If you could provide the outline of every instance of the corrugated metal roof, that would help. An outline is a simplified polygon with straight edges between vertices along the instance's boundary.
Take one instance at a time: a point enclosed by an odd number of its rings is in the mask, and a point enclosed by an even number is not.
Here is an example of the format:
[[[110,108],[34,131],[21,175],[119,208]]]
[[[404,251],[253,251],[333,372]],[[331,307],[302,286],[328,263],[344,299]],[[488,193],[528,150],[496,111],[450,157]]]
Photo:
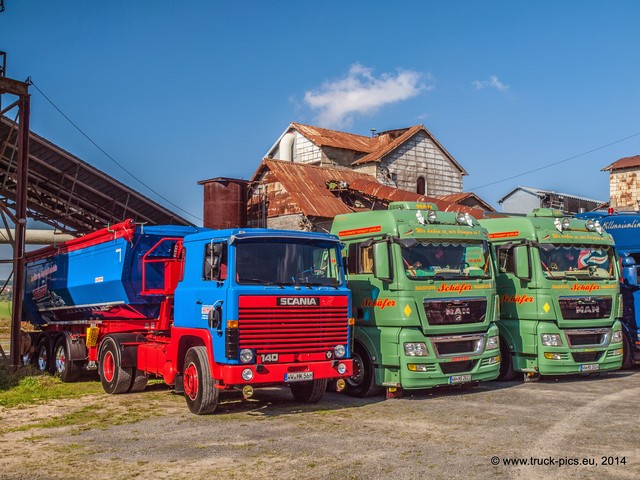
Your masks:
[[[433,135],[429,131],[424,125],[416,125],[409,128],[380,133],[376,138],[378,141],[377,143],[369,154],[355,161],[352,165],[359,165],[372,162],[377,162],[381,161],[383,157],[392,152],[397,148],[409,140],[416,134],[421,131],[425,132],[426,136],[432,141],[463,175],[469,175],[466,171]],[[404,132],[399,135],[397,134],[402,131]]]
[[[87,232],[131,218],[138,222],[152,224],[167,224],[190,225],[190,222],[80,159],[33,132],[29,133],[29,144],[28,207],[30,216],[65,231]],[[4,197],[5,204],[12,208],[15,199],[15,159],[16,155],[15,138],[18,129],[10,119],[0,115],[0,145],[5,147],[0,158],[0,196]]]
[[[349,188],[355,190],[359,191],[369,196],[390,202],[395,201],[422,202],[433,203],[442,211],[460,211],[467,212],[475,218],[484,218],[485,211],[481,209],[469,207],[452,202],[446,201],[439,198],[420,195],[416,193],[387,186],[380,184],[376,181],[372,181],[368,179],[359,179],[349,183]]]
[[[454,203],[465,204],[463,203],[468,200],[477,202],[484,207],[484,210],[491,211],[495,211],[495,209],[489,204],[474,193],[472,192],[464,192],[456,194],[440,195],[436,197],[448,202]]]
[[[627,168],[636,167],[640,166],[640,155],[635,155],[637,156],[625,157],[620,159],[606,167],[600,170],[603,171],[610,171]]]
[[[317,217],[332,218],[339,214],[352,212],[354,210],[348,206],[327,188],[327,182],[334,181],[344,181],[349,184],[359,179],[369,179],[377,183],[373,177],[347,169],[330,168],[270,159],[264,159],[261,165],[253,176],[252,181],[256,182],[260,180],[266,184],[278,182],[283,186],[285,192],[267,192],[268,217],[290,214],[301,213],[308,217]]]
[[[377,144],[376,138],[332,130],[293,122],[289,127],[296,130],[318,146],[328,146],[356,151],[357,152],[370,153]]]
[[[583,201],[593,202],[598,204],[605,203],[601,200],[593,199],[589,198],[566,193],[546,190],[529,187],[518,186],[507,194],[498,200],[498,203],[503,203],[508,197],[512,195],[519,190],[521,190],[540,197],[550,194],[554,194],[556,195]]]

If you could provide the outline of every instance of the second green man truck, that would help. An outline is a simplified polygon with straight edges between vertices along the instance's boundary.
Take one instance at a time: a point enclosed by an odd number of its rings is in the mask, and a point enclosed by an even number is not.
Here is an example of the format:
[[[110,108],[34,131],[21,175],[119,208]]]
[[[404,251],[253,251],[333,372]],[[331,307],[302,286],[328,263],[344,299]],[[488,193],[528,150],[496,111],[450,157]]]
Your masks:
[[[385,388],[389,397],[402,395],[403,389],[421,389],[450,384],[463,384],[494,379],[498,376],[500,359],[498,330],[496,324],[498,303],[495,285],[494,269],[486,231],[469,214],[438,211],[434,204],[424,203],[394,202],[385,210],[340,215],[335,217],[331,231],[346,244],[345,253],[349,269],[348,285],[352,292],[355,321],[353,358],[355,374],[347,380],[347,393],[358,396],[369,396]]]
[[[613,246],[613,240],[596,221],[564,218],[560,210],[538,209],[526,216],[508,216],[479,221],[489,232],[490,239],[496,250],[499,271],[497,280],[501,316],[499,323],[502,364],[500,377],[506,381],[522,371],[525,381],[533,381],[544,375],[588,374],[620,368],[622,360],[621,304],[619,289],[619,270]]]

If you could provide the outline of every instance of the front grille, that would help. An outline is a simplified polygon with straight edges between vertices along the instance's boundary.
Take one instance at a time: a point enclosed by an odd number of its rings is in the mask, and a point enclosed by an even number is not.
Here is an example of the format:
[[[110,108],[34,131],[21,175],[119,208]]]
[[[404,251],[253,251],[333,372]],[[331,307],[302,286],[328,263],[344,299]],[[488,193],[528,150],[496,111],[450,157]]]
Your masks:
[[[463,341],[443,342],[435,344],[437,351],[437,355],[451,355],[470,354],[475,352],[477,345],[477,341],[466,340],[468,341]]]
[[[603,352],[581,352],[577,353],[572,353],[573,358],[576,363],[584,363],[597,362],[600,358]]]
[[[597,345],[601,344],[602,342],[603,335],[593,334],[586,335],[575,335],[570,337],[570,342],[572,346]]]
[[[436,356],[438,357],[479,355],[483,351],[485,339],[485,334],[465,334],[467,335],[443,336],[432,337],[430,340]]]
[[[607,328],[601,328],[597,329],[568,329],[564,331],[567,338],[569,346],[573,348],[577,347],[592,346],[604,346],[608,345],[611,333],[611,329]]]
[[[446,299],[436,300],[424,299],[424,309],[426,314],[427,320],[430,325],[444,325],[459,324],[480,323],[484,322],[487,308],[487,302],[486,298],[465,298],[461,299]]]
[[[559,297],[559,305],[564,319],[568,320],[579,319],[598,319],[609,318],[611,314],[612,304],[612,297]]]
[[[239,329],[239,349],[246,348],[254,349],[257,355],[269,353],[320,353],[330,351],[338,344],[346,345],[348,341],[348,301],[346,297],[327,299],[326,303],[315,306],[282,306],[277,303],[277,297],[240,297],[238,321]]]
[[[468,372],[472,370],[477,362],[477,360],[472,360],[468,361],[457,362],[441,363],[440,365],[441,369],[444,374],[455,374],[459,373]]]

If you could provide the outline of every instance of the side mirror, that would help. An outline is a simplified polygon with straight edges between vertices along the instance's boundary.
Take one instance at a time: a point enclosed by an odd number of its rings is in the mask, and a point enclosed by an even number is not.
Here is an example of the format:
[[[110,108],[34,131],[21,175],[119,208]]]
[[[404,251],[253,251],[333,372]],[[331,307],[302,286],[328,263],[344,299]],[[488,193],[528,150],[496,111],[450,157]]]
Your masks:
[[[622,258],[622,280],[625,285],[634,286],[638,286],[637,270],[637,266],[633,258],[628,256]]]
[[[391,272],[389,250],[389,244],[386,242],[378,242],[373,245],[374,269],[374,276],[381,280],[389,281],[392,279]]]
[[[522,280],[531,280],[531,269],[529,255],[529,247],[526,245],[519,245],[513,247],[514,264],[515,272],[514,272],[516,277]]]

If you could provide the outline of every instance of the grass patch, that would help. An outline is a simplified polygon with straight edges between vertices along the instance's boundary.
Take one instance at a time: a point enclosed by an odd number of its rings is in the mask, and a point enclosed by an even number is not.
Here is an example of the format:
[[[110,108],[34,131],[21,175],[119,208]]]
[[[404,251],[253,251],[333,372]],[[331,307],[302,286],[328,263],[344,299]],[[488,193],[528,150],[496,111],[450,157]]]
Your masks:
[[[13,373],[3,366],[0,370],[0,406],[9,407],[27,404],[44,403],[52,399],[67,398],[76,398],[86,395],[104,393],[100,383],[93,381],[66,383],[62,382],[59,378],[40,373],[32,367],[26,366]]]
[[[11,307],[12,303],[8,301],[0,301],[0,335],[9,335],[11,327],[11,318],[12,312]]]

